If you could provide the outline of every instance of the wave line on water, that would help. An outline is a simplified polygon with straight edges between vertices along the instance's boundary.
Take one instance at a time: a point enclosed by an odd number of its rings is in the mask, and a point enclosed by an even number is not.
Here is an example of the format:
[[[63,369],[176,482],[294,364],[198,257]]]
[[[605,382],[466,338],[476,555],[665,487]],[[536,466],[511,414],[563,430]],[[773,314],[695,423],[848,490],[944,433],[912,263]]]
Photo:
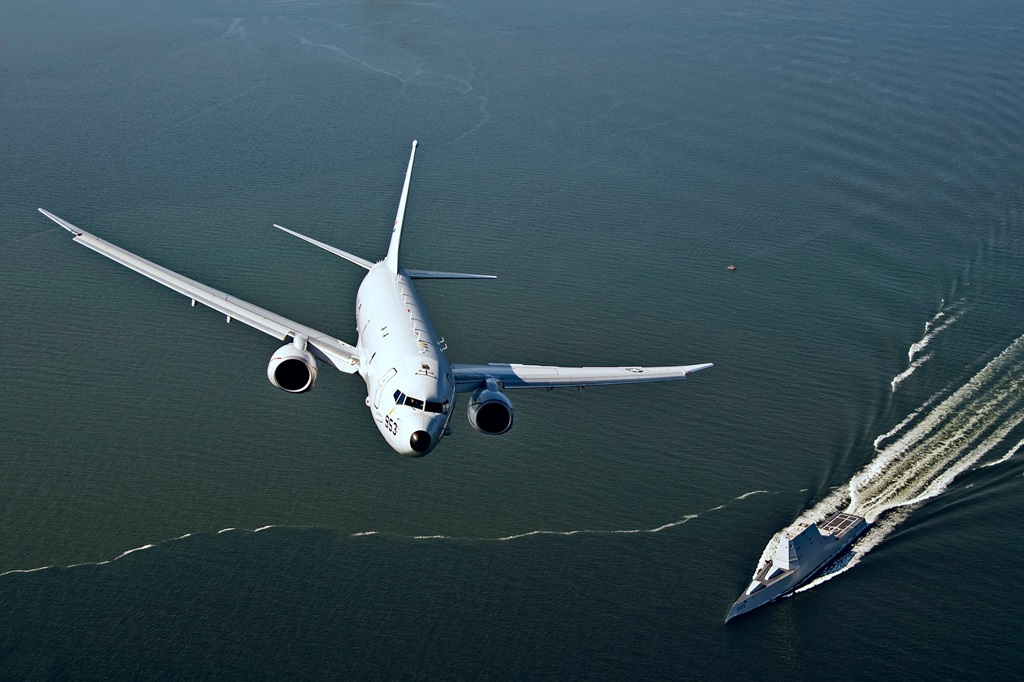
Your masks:
[[[931,353],[921,356],[921,352],[925,350],[937,336],[954,324],[960,319],[964,311],[963,301],[957,301],[947,310],[944,298],[938,312],[925,323],[923,336],[917,341],[911,344],[908,351],[908,367],[891,380],[891,392],[895,393],[900,384],[915,373],[918,369],[929,361],[933,357]]]
[[[687,515],[678,520],[647,529],[614,529],[608,530],[586,529],[564,531],[536,530],[500,537],[459,537],[440,534],[424,535],[410,535],[392,534],[375,530],[350,533],[347,537],[358,538],[374,536],[388,536],[406,540],[434,540],[468,542],[503,542],[541,535],[570,536],[584,534],[628,534],[657,533],[680,525],[714,511],[720,510],[737,501],[741,501],[758,494],[766,494],[770,492],[766,490],[754,490],[742,494],[726,502],[699,513]],[[190,532],[166,540],[148,543],[122,552],[112,559],[92,562],[83,562],[66,565],[49,565],[26,569],[13,569],[0,573],[0,578],[8,575],[32,573],[53,569],[70,569],[79,567],[108,565],[133,554],[189,538],[197,534]],[[229,527],[217,531],[211,535],[220,535],[233,532],[239,532],[255,534],[271,529],[313,529],[313,526],[278,524],[270,524],[251,529]]]
[[[6,571],[0,573],[0,577],[15,574],[20,574],[31,573],[53,569],[71,569],[80,567],[109,565],[132,554],[154,548],[160,545],[183,540],[196,534],[191,532],[162,541],[147,544],[126,550],[122,552],[114,558],[100,561],[90,562],[82,562],[65,565],[50,565],[27,569],[13,569]]]
[[[1020,358],[1024,343],[1024,336],[1018,338],[965,383],[925,413],[897,439],[877,452],[875,459],[853,477],[849,484],[850,505],[846,511],[866,517],[871,523],[886,511],[937,495],[944,491],[955,476],[977,461],[1005,439],[1010,432],[1024,420],[1024,396],[1021,391]]]
[[[991,467],[1009,461],[1024,445],[1024,438],[1014,446],[1002,457],[996,460],[981,465],[981,467]]]
[[[679,519],[651,528],[625,529],[579,529],[558,531],[554,530],[537,529],[504,536],[474,537],[452,536],[441,534],[407,536],[401,535],[393,535],[399,539],[412,540],[436,540],[466,542],[505,542],[539,536],[571,536],[588,534],[593,535],[646,534],[658,533],[684,524],[711,512],[721,510],[733,502],[741,501],[758,494],[769,494],[768,490],[753,490],[742,494],[724,503],[695,514],[688,514]],[[389,535],[378,531],[351,533],[349,537],[363,537],[371,535]]]
[[[895,376],[891,382],[891,392],[895,393],[895,392],[900,384],[912,375],[932,357],[932,354],[928,354],[919,358],[912,360],[907,369]]]

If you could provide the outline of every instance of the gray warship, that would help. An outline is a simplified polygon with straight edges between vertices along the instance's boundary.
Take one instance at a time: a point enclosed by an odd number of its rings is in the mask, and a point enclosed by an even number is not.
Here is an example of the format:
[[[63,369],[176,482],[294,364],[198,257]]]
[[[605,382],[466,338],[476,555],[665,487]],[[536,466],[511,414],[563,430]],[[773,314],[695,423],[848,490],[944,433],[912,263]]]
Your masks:
[[[794,536],[781,538],[773,556],[762,569],[753,576],[752,582],[732,607],[727,617],[726,622],[782,597],[790,593],[812,578],[855,541],[870,526],[863,517],[841,512],[821,523],[812,524]]]

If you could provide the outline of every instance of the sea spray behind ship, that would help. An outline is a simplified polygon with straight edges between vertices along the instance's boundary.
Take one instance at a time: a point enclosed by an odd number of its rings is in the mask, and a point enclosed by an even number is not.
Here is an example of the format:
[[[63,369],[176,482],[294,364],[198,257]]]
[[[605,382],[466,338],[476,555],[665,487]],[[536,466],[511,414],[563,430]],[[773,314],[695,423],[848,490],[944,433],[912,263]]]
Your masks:
[[[1024,441],[1010,437],[1024,421],[1024,392],[1021,378],[1024,373],[1024,336],[1019,337],[958,388],[939,390],[888,432],[875,438],[875,457],[845,485],[841,486],[773,537],[764,549],[751,583],[730,612],[728,620],[795,591],[805,591],[854,566],[921,505],[945,491],[956,477],[993,452],[999,455],[985,467],[1007,461],[1024,445]],[[847,534],[843,550],[858,536],[865,534],[845,556],[830,556],[824,564],[812,562],[816,567],[792,574],[787,581],[773,583],[769,596],[765,580],[779,570],[779,553],[795,539],[817,534],[815,524],[838,513],[845,503],[845,513],[875,526],[861,526],[853,537]],[[912,370],[918,353],[935,335],[957,321],[956,315],[942,322],[941,311],[926,324],[926,336],[912,346],[909,358]],[[821,575],[808,583],[820,571]]]

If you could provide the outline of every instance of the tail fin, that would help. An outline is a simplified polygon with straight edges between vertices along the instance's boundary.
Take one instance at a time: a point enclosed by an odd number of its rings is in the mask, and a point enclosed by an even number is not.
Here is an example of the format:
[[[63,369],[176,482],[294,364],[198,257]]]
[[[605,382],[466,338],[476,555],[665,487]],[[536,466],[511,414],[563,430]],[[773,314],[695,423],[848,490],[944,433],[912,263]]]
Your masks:
[[[399,250],[403,223],[415,154],[418,143],[415,139],[412,143],[412,148],[396,218],[385,263],[387,268],[392,272],[397,274],[399,267]]]

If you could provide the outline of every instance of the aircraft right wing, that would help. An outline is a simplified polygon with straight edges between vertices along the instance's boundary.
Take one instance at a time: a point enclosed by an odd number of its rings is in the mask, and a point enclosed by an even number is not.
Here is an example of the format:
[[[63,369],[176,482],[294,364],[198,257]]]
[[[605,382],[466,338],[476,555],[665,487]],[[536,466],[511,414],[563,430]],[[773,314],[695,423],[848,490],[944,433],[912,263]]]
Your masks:
[[[680,366],[646,367],[635,366],[617,367],[566,367],[495,363],[480,365],[453,364],[452,368],[457,392],[466,392],[485,387],[488,379],[494,379],[504,388],[547,388],[642,383],[685,379],[689,374],[714,366],[710,363]]]
[[[138,256],[77,227],[40,207],[41,213],[74,235],[74,240],[108,258],[192,299],[193,303],[199,302],[226,315],[228,321],[237,320],[281,340],[300,336],[306,339],[308,348],[320,359],[346,373],[356,373],[359,366],[358,351],[352,346],[329,335],[181,275]]]

